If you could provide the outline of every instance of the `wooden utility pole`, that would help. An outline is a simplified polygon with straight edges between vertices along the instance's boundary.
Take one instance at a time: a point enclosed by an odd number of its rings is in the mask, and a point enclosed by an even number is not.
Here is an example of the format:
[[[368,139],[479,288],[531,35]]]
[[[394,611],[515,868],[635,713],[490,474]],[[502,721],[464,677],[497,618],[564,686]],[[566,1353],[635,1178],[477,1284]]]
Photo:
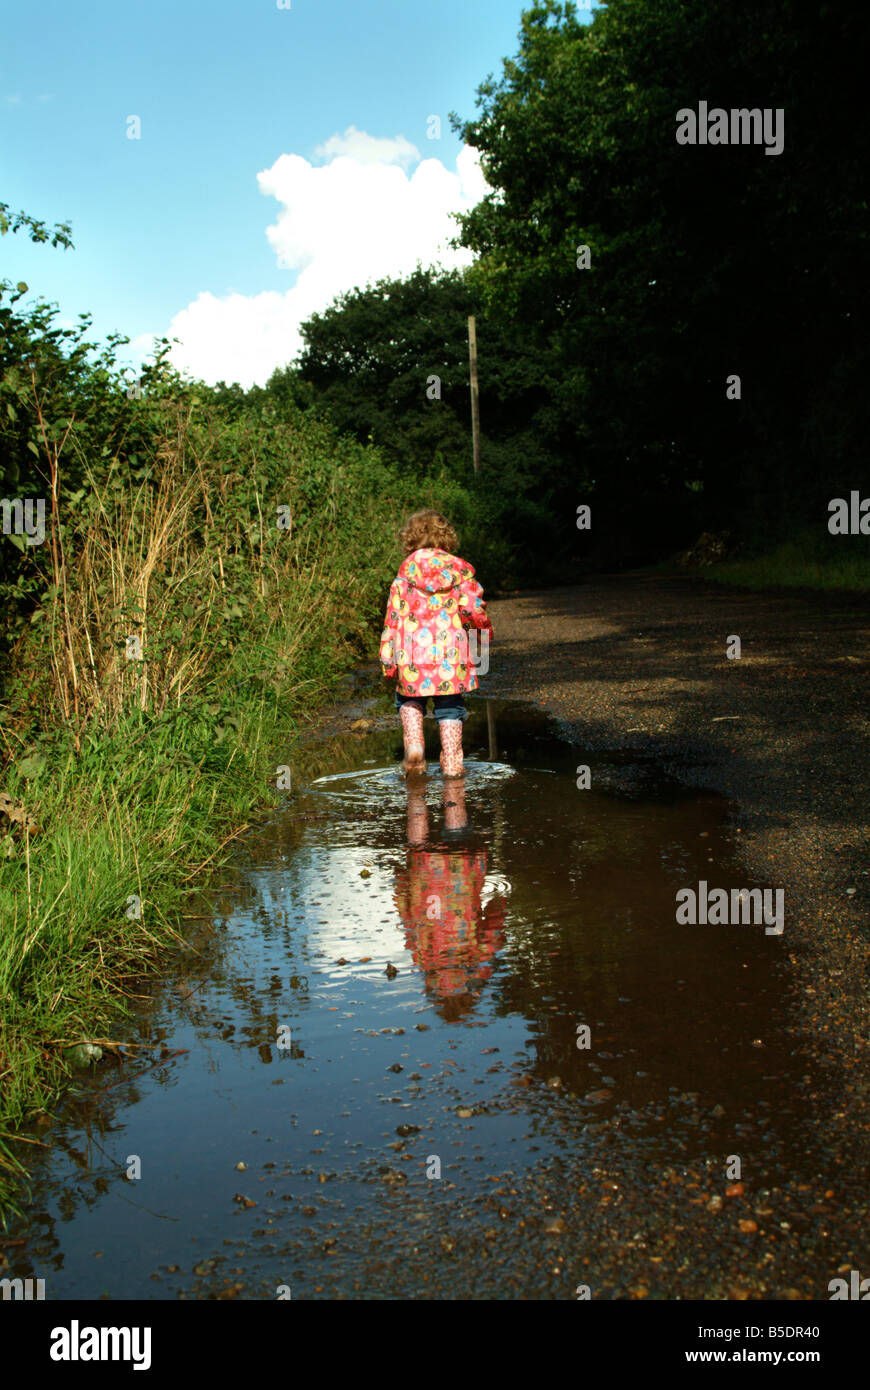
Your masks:
[[[479,395],[477,365],[476,323],[474,315],[470,315],[468,321],[471,404],[472,420],[474,473],[480,473],[480,440]]]
[[[489,760],[493,762],[497,761],[498,755],[496,735],[496,728],[491,697],[486,700],[487,720],[489,748]]]

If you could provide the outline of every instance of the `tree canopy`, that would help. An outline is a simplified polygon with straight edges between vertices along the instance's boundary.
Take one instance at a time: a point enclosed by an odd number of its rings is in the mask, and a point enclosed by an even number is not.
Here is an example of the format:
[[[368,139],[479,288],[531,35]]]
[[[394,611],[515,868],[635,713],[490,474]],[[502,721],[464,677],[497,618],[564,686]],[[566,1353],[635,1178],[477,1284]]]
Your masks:
[[[865,176],[870,128],[866,113],[867,10],[835,1],[810,8],[772,0],[737,7],[725,0],[613,0],[583,26],[573,5],[541,0],[523,14],[518,55],[479,88],[480,116],[453,124],[478,151],[493,193],[462,219],[461,244],[479,253],[474,277],[487,301],[507,306],[522,329],[555,354],[553,397],[606,493],[648,501],[698,481],[719,520],[754,509],[770,521],[780,514],[809,514],[832,489],[854,481],[868,422],[866,391],[867,226]],[[726,108],[783,108],[786,140],[779,156],[748,145],[685,147],[675,139],[677,112],[702,100]],[[740,376],[740,400],[726,397],[726,380]],[[577,247],[589,245],[589,269],[577,268]]]

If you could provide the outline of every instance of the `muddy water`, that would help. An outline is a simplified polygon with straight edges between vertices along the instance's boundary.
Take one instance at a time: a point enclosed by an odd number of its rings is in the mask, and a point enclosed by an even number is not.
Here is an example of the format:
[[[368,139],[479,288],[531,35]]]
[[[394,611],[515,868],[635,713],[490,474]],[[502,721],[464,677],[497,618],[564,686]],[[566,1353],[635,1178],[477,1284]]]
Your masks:
[[[409,789],[400,777],[398,735],[382,704],[367,709],[373,727],[313,751],[280,812],[249,835],[207,921],[190,923],[192,949],[152,997],[128,1037],[142,1045],[120,1064],[107,1059],[82,1081],[40,1139],[49,1146],[36,1166],[28,1224],[9,1231],[4,1273],[44,1277],[49,1298],[273,1298],[283,1285],[294,1297],[557,1296],[577,1276],[578,1245],[553,1255],[549,1223],[582,1215],[587,1191],[610,1171],[632,1172],[636,1200],[653,1184],[706,1165],[721,1192],[727,1155],[742,1155],[757,1188],[811,1178],[812,1158],[802,1147],[798,1060],[781,1018],[783,939],[751,926],[677,926],[674,893],[685,886],[749,887],[735,862],[724,800],[669,785],[652,765],[591,759],[558,738],[551,723],[524,707],[479,701],[467,726],[464,782],[444,785],[434,760],[426,784]],[[582,1276],[593,1285],[615,1256],[611,1241],[599,1228],[582,1244]],[[593,786],[579,790],[576,768],[590,761]],[[527,1242],[543,1230],[550,1242],[539,1257]]]

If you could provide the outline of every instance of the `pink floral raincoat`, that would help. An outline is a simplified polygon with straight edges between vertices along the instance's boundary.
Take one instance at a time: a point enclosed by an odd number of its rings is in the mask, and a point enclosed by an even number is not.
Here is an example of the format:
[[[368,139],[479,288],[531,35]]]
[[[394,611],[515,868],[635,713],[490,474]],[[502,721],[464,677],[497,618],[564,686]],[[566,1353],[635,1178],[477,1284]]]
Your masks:
[[[465,693],[479,688],[475,667],[488,668],[488,645],[492,631],[473,566],[441,549],[421,548],[407,556],[391,586],[380,647],[380,659],[385,677],[398,676],[397,687],[399,694],[422,697]],[[469,640],[468,631],[478,630]]]

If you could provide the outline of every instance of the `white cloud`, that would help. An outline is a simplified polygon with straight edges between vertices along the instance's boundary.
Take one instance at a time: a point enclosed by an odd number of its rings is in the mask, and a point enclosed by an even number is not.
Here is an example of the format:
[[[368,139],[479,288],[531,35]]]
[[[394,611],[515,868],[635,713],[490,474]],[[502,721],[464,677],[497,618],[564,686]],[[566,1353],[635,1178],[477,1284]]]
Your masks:
[[[206,290],[175,316],[166,335],[182,340],[172,353],[174,364],[209,382],[238,380],[243,386],[265,382],[274,368],[292,359],[303,346],[297,327],[314,312],[323,310],[339,293],[383,277],[398,278],[413,271],[417,263],[450,267],[470,264],[471,252],[451,250],[446,243],[458,230],[449,213],[471,209],[487,191],[474,150],[463,147],[453,173],[436,158],[424,158],[402,137],[378,139],[352,127],[321,145],[316,153],[329,161],[319,166],[298,155],[285,154],[257,176],[261,192],[276,199],[281,209],[266,234],[280,266],[296,271],[295,285],[284,293],[270,292],[247,296],[232,292],[220,297]]]
[[[315,158],[330,159],[344,155],[366,164],[375,163],[397,164],[406,169],[421,158],[419,150],[402,136],[391,138],[376,138],[350,125],[342,136],[334,135],[315,149]]]
[[[162,335],[155,333],[143,333],[131,339],[126,351],[128,357],[136,358],[138,364],[139,357],[143,360],[149,356],[154,345],[154,340]]]

